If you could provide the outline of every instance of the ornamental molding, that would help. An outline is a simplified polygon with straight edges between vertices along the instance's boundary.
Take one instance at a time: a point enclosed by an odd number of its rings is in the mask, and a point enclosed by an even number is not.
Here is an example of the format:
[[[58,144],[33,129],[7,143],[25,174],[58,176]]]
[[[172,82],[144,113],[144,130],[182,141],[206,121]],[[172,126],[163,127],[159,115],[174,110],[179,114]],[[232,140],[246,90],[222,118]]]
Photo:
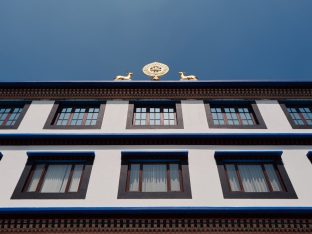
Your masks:
[[[251,88],[229,88],[223,87],[199,88],[195,87],[185,88],[170,88],[162,87],[158,88],[144,87],[132,87],[118,88],[114,87],[110,88],[52,88],[13,88],[15,87],[3,88],[0,87],[0,99],[51,99],[55,100],[62,99],[311,99],[312,95],[312,88],[308,87],[268,88],[263,87]]]
[[[93,218],[85,217],[69,217],[65,218],[61,216],[57,217],[51,217],[21,218],[0,218],[0,233],[78,233],[160,233],[213,233],[302,233],[312,233],[312,219],[308,217],[294,217],[290,218],[276,217],[268,217],[264,218],[260,217],[256,218],[244,217],[199,217],[163,217],[149,218],[148,216],[144,218],[114,217],[97,217]]]

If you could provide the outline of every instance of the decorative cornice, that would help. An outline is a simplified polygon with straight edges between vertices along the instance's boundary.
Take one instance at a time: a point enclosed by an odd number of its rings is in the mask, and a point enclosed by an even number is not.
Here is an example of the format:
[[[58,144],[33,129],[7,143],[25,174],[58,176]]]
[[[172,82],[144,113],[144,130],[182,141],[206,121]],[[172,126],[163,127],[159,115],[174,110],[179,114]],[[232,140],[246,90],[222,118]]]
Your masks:
[[[220,134],[169,134],[163,133],[165,134],[0,134],[0,145],[4,146],[7,145],[312,145],[312,134],[307,133],[307,134],[294,133],[290,134],[248,134],[244,133],[226,134],[228,133]]]
[[[242,99],[310,99],[312,95],[312,82],[219,82],[133,82],[61,82],[60,83],[46,82],[30,83],[32,82],[18,83],[0,83],[0,99],[51,99],[55,100],[62,99]]]
[[[102,232],[106,233],[117,232],[128,233],[126,232],[137,233],[151,233],[155,232],[170,233],[184,233],[188,232],[195,233],[201,232],[210,233],[221,233],[225,232],[236,233],[262,232],[271,233],[291,233],[312,232],[312,221],[311,217],[253,217],[235,216],[229,217],[225,216],[213,217],[187,217],[189,216],[171,217],[162,216],[154,217],[131,217],[127,216],[115,217],[91,217],[87,215],[79,217],[72,216],[66,217],[59,216],[59,217],[52,216],[48,217],[24,217],[10,218],[6,217],[0,219],[0,233],[19,233],[23,232],[32,233],[91,233]]]

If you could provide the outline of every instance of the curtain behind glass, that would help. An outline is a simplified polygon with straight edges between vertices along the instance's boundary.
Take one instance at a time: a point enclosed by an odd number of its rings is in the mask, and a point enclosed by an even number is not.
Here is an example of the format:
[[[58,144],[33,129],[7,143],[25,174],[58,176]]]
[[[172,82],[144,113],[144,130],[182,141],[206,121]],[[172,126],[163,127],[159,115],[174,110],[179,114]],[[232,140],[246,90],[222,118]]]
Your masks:
[[[166,192],[167,190],[166,170],[166,165],[143,165],[142,182],[142,192]]]
[[[41,191],[43,193],[61,193],[65,192],[66,187],[68,180],[71,168],[71,165],[49,165],[46,173]]]
[[[230,185],[231,189],[231,191],[241,191],[238,178],[237,175],[235,167],[235,165],[226,165],[226,169]]]
[[[171,191],[179,191],[181,190],[180,186],[179,165],[177,164],[171,164],[169,165],[170,173],[170,177]]]
[[[69,192],[78,192],[79,185],[80,183],[81,177],[83,170],[83,165],[75,165],[72,177],[71,182],[69,189]]]
[[[277,175],[276,174],[274,167],[272,164],[265,164],[264,166],[268,176],[271,186],[274,192],[275,191],[282,191],[282,188]]]
[[[37,188],[39,182],[44,168],[44,164],[39,164],[35,166],[35,169],[33,175],[31,179],[31,181],[28,187],[28,192],[35,192]]]
[[[131,164],[130,167],[130,172],[129,187],[129,191],[139,191],[139,178],[140,168],[140,164]]]
[[[238,165],[238,170],[239,168],[240,175],[242,182],[243,187],[245,192],[269,192],[269,190],[266,184],[264,175],[262,169],[263,168],[259,165]]]

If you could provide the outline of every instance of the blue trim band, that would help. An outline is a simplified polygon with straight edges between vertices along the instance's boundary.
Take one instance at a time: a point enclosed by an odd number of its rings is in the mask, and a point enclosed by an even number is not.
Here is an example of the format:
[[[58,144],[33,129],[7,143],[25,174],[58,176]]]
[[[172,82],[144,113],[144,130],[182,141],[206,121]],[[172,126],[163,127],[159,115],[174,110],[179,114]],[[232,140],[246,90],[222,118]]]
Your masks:
[[[95,153],[93,152],[87,151],[89,152],[67,152],[69,151],[63,152],[54,152],[48,151],[50,152],[44,151],[38,151],[34,152],[32,151],[28,151],[27,153],[28,157],[50,157],[48,156],[57,157],[82,157],[80,156],[87,157],[95,157]]]
[[[183,157],[188,156],[188,151],[123,151],[121,152],[122,156],[147,156],[145,155],[152,156],[167,156],[165,155],[172,156],[179,156]]]
[[[241,150],[243,151],[216,151],[215,153],[215,157],[220,157],[224,156],[235,157],[239,156],[240,157],[245,157],[253,156],[258,157],[256,156],[267,157],[281,157],[283,151],[247,151]]]
[[[302,87],[306,88],[312,86],[312,82],[306,81],[276,81],[264,80],[260,81],[240,80],[231,80],[233,81],[225,80],[211,80],[207,81],[186,82],[176,81],[163,81],[159,82],[143,81],[118,82],[106,81],[61,81],[55,82],[51,81],[41,82],[43,81],[23,82],[0,82],[0,88],[30,88],[34,87],[47,88],[92,88],[92,87],[99,88],[189,88],[200,88],[223,87],[275,87],[279,88],[284,87],[289,87],[293,88],[298,87]]]
[[[0,208],[0,215],[25,214],[312,214],[312,207],[72,207],[68,208],[64,207],[56,207],[36,208],[30,207],[32,208]]]
[[[240,139],[261,138],[273,139],[277,138],[284,139],[292,138],[301,139],[307,139],[312,138],[312,133],[151,133],[153,134],[145,133],[138,133],[122,134],[118,133],[98,134],[85,134],[77,133],[79,134],[71,133],[64,133],[52,134],[36,133],[32,134],[28,133],[5,133],[0,135],[0,139],[23,139],[27,138],[32,139],[79,139],[83,138],[94,139],[134,139],[132,138],[141,139],[152,138],[157,139],[161,139],[165,138],[172,139],[187,139],[191,138],[196,139],[231,139],[239,137]]]

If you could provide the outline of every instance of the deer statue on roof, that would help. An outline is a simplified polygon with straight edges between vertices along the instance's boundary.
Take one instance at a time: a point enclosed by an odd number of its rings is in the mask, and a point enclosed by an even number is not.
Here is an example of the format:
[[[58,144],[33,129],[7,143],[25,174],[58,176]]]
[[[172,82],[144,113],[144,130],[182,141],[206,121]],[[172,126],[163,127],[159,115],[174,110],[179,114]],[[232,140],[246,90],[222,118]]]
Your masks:
[[[189,76],[184,75],[184,72],[179,72],[180,76],[180,80],[186,80],[191,81],[198,80],[198,78],[196,76],[192,75],[187,75]]]
[[[133,73],[132,72],[128,72],[127,76],[125,76],[117,75],[114,80],[117,81],[121,81],[132,80],[132,77]]]

